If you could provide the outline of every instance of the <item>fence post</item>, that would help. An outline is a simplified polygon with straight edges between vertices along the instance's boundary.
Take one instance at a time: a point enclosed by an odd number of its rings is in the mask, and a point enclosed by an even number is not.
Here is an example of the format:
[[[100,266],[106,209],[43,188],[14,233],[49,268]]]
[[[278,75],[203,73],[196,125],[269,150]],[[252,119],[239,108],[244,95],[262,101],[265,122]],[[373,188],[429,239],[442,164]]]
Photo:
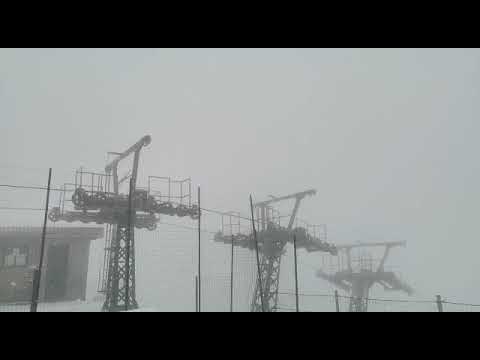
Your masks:
[[[37,308],[39,299],[40,291],[41,273],[43,268],[44,254],[47,223],[50,193],[52,173],[52,168],[49,169],[47,192],[45,210],[44,221],[41,240],[40,257],[38,269],[34,272],[34,276],[32,296],[31,304],[30,308],[30,312],[37,312]]]
[[[234,237],[232,233],[231,238],[231,259],[230,278],[230,312],[233,312],[233,281],[234,259]]]
[[[200,192],[200,186],[198,186],[198,208],[199,212],[198,221],[198,301],[198,312],[201,312],[201,217],[202,209],[201,211]]]
[[[198,276],[195,276],[195,312],[199,312],[198,305]]]
[[[298,278],[297,259],[297,249],[296,238],[296,234],[293,235],[294,249],[294,261],[295,271],[294,276],[295,274],[295,286],[296,306],[296,312],[299,312],[299,302],[298,283]]]
[[[338,291],[336,289],[335,291],[335,300],[336,308],[336,312],[340,312],[339,301]]]
[[[437,304],[438,312],[443,312],[443,305],[442,300],[440,295],[436,295],[436,300]]]
[[[32,289],[32,298],[30,308],[30,312],[36,312],[37,310],[37,306],[39,295],[40,272],[40,271],[37,267],[33,270]]]

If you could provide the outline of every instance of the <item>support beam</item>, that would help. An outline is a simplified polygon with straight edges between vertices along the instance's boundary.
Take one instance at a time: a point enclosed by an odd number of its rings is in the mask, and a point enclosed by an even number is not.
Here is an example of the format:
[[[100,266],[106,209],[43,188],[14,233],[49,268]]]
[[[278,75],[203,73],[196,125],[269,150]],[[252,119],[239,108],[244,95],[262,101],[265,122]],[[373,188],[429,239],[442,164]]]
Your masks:
[[[287,228],[289,232],[290,231],[291,231],[297,214],[302,198],[297,197],[296,199],[294,208]]]
[[[384,265],[389,253],[391,246],[386,246],[385,249],[384,254],[379,265],[377,269],[377,272],[380,272],[384,270]]]

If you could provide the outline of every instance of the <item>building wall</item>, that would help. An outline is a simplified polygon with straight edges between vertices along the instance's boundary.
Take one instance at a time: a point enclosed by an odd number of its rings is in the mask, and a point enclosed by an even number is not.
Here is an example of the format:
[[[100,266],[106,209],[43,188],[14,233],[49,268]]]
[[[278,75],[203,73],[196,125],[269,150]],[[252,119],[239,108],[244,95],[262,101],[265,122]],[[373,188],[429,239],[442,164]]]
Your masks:
[[[19,231],[5,234],[0,227],[0,302],[30,301],[32,294],[32,280],[33,270],[39,263],[41,239],[40,232]],[[64,298],[60,299],[62,301],[85,300],[86,294],[90,241],[103,236],[103,229],[90,229],[86,231],[81,228],[55,232],[55,236],[47,236],[39,295],[40,301],[44,301],[47,279],[47,271],[49,262],[48,255],[49,246],[57,244],[69,244],[66,277],[66,292]],[[26,266],[8,267],[3,267],[3,249],[7,247],[20,247],[27,246],[29,251]],[[12,282],[17,285],[12,287]]]
[[[38,252],[35,248],[35,244],[32,244],[27,241],[14,241],[10,240],[10,241],[0,243],[0,301],[30,301],[32,293],[33,273],[33,269],[31,265],[35,258],[35,254]],[[4,263],[6,248],[12,248],[16,247],[21,248],[25,246],[28,248],[28,254],[25,266],[21,266],[7,267]]]
[[[85,300],[86,298],[87,275],[88,271],[88,263],[90,246],[90,242],[78,242],[76,243],[71,243],[69,251],[69,263],[68,268],[69,272],[67,276],[67,292],[66,296],[67,300]]]
[[[40,286],[40,300],[44,300],[45,296],[47,280],[47,271],[49,262],[48,255],[48,247],[60,243],[68,244],[69,248],[68,261],[66,277],[67,286],[64,301],[85,300],[86,296],[86,290],[90,241],[69,242],[65,240],[46,241],[46,246]],[[26,266],[22,267],[4,268],[0,268],[0,301],[30,301],[32,293],[32,285],[33,267],[38,264],[40,253],[40,247],[33,244],[29,245],[29,260]],[[15,288],[11,285],[12,282],[16,284]]]
[[[0,301],[10,302],[17,301],[30,301],[31,297],[31,290],[32,288],[31,283],[27,277],[31,274],[24,268],[12,268],[0,271]],[[13,282],[17,286],[11,286]]]
[[[71,242],[66,239],[58,239],[54,240],[46,241],[45,258],[45,265],[42,272],[42,278],[40,290],[40,298],[41,300],[45,299],[47,272],[49,259],[48,258],[48,247],[60,243],[69,245],[69,251],[66,277],[67,285],[64,301],[85,300],[86,298],[86,289],[89,257],[90,241],[83,241]],[[39,253],[39,247],[37,250]]]

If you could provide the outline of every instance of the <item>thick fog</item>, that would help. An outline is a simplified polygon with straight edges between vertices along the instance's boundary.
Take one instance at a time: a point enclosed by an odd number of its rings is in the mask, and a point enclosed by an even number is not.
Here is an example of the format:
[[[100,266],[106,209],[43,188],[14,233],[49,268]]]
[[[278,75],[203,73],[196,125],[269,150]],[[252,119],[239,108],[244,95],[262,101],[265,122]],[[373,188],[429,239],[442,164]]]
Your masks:
[[[152,135],[152,143],[142,151],[138,182],[144,185],[148,174],[178,178],[191,177],[194,190],[201,185],[203,207],[249,214],[249,194],[257,201],[314,188],[317,194],[302,201],[298,216],[314,224],[328,224],[328,241],[337,244],[361,241],[407,241],[406,247],[393,249],[388,261],[416,291],[414,298],[433,299],[436,294],[454,300],[480,304],[480,251],[478,226],[480,170],[478,162],[480,123],[480,52],[476,49],[0,49],[0,184],[44,186],[51,166],[54,186],[72,181],[76,168],[103,171],[108,151],[122,152],[146,134]],[[197,233],[160,225],[155,234],[137,235],[137,295],[140,302],[166,310],[194,310],[194,285]],[[331,293],[334,288],[314,275],[323,255],[299,250],[299,285],[303,292]],[[44,207],[44,193],[1,189],[0,207]],[[42,211],[1,210],[0,226],[42,225]],[[103,239],[91,245],[88,298],[94,298],[103,249]],[[212,242],[213,235],[204,233],[206,268],[217,261],[228,264],[229,247]],[[291,259],[283,263],[281,289],[294,289],[288,273],[292,265]],[[372,293],[380,297],[406,298],[402,293],[385,294],[381,289]],[[206,219],[209,232],[219,230],[220,222]],[[195,228],[195,220],[164,220]],[[284,214],[291,212],[293,202],[279,205]]]

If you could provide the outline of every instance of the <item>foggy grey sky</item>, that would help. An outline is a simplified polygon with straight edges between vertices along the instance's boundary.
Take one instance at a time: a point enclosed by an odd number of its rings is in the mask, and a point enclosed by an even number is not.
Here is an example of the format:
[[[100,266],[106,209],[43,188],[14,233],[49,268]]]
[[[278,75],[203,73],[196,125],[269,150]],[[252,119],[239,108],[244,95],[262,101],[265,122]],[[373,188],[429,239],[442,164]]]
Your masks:
[[[2,173],[11,172],[14,166],[54,169],[54,180],[60,184],[71,179],[76,168],[103,169],[106,151],[121,151],[147,133],[152,136],[152,143],[142,154],[140,182],[148,175],[183,177],[191,176],[194,184],[201,184],[204,206],[225,210],[238,210],[248,214],[248,196],[251,192],[256,199],[316,188],[319,194],[302,202],[300,216],[314,223],[326,223],[334,229],[330,240],[339,242],[368,241],[370,237],[407,241],[407,248],[395,250],[390,260],[426,296],[439,293],[453,299],[480,303],[479,275],[478,215],[480,172],[477,162],[480,106],[480,51],[472,49],[0,49],[0,144]],[[45,181],[23,177],[19,174],[8,179],[28,185]],[[28,222],[41,225],[34,217]]]

